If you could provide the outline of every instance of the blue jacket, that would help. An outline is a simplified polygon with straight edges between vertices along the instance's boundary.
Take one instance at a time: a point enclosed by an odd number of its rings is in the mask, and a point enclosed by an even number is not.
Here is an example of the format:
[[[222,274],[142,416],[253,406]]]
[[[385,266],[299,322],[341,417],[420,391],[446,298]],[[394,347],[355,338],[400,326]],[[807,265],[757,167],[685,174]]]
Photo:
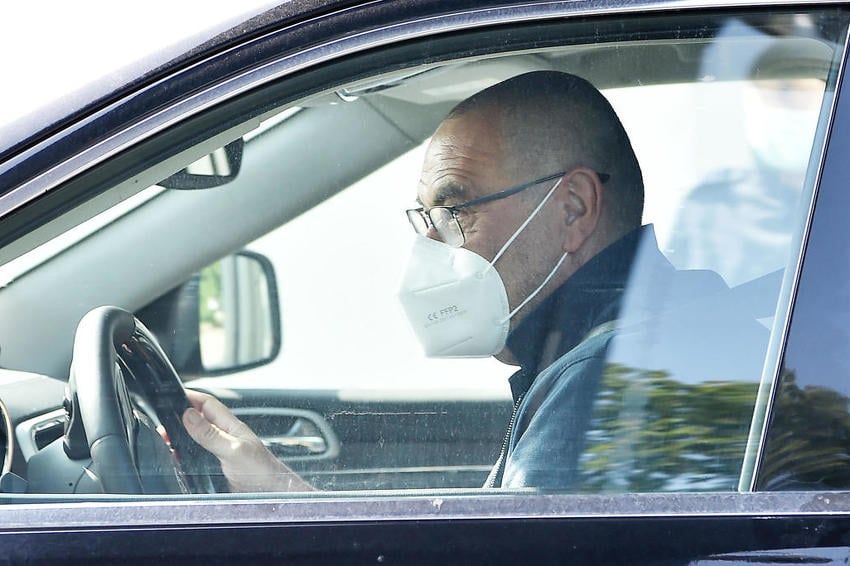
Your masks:
[[[624,434],[624,440],[606,462],[604,472],[612,478],[591,477],[596,489],[606,481],[607,489],[628,483],[624,480],[637,460],[629,452],[628,430],[612,430],[616,425],[590,426],[600,399],[600,384],[610,368],[638,368],[631,373],[620,371],[624,376],[658,376],[689,383],[731,380],[758,384],[768,332],[729,298],[729,289],[716,273],[703,271],[677,272],[659,251],[652,227],[646,226],[625,236],[589,261],[530,314],[509,336],[507,345],[523,368],[509,379],[516,404],[505,447],[489,480],[489,485],[560,490],[590,489],[581,485],[589,471],[583,468],[591,436]],[[646,404],[646,394],[627,390],[622,395],[603,397],[609,405],[614,398],[624,423]],[[703,481],[734,490],[736,478],[722,470]],[[735,437],[744,445],[748,423],[742,420]],[[716,356],[718,350],[740,347],[740,356]],[[668,478],[666,484],[687,486],[675,478]],[[725,467],[735,469],[734,461]]]

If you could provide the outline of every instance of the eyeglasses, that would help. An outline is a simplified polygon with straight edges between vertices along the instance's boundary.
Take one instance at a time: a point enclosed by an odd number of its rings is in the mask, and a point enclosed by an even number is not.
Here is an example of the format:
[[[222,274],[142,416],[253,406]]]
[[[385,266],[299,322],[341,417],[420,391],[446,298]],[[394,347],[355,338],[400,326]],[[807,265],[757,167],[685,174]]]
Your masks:
[[[406,214],[416,233],[426,235],[429,229],[433,226],[441,241],[454,247],[459,247],[463,245],[465,240],[457,212],[462,209],[481,204],[510,197],[536,185],[557,179],[565,175],[567,171],[561,171],[521,185],[452,206],[436,206],[427,210],[423,207],[407,210]],[[603,184],[611,177],[607,174],[601,173],[596,173]]]

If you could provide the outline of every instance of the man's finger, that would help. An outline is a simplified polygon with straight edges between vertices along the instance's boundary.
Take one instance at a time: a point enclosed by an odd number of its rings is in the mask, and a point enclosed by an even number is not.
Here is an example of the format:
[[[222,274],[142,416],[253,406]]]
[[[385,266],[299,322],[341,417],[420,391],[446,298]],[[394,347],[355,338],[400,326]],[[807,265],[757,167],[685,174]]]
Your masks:
[[[231,412],[226,406],[213,396],[199,394],[203,397],[190,398],[190,400],[197,411],[201,413],[205,419],[222,431],[231,435],[239,437],[254,436],[248,427]],[[200,403],[196,405],[196,400]]]
[[[212,396],[206,393],[201,392],[190,389],[185,389],[186,396],[190,403],[196,410],[200,411],[204,403],[207,399],[213,398]]]
[[[194,408],[187,408],[183,415],[183,423],[188,433],[197,443],[220,459],[222,459],[232,456],[232,437],[214,425]]]

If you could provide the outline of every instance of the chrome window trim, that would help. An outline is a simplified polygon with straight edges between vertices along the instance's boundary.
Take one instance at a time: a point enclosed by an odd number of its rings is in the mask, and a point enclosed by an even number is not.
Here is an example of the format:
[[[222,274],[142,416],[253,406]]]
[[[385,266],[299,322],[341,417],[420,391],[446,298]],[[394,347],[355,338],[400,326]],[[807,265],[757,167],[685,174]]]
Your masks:
[[[62,162],[0,197],[0,219],[74,177],[127,149],[184,120],[253,89],[296,72],[346,56],[399,41],[421,38],[428,35],[466,30],[497,24],[511,24],[555,18],[595,16],[649,12],[661,13],[686,10],[781,6],[832,5],[847,4],[846,0],[801,0],[791,3],[774,0],[728,0],[715,2],[703,0],[577,0],[570,2],[554,1],[494,8],[475,9],[447,15],[431,16],[346,36],[279,59],[231,78],[205,90],[185,98]],[[96,113],[101,116],[113,108],[127,103],[140,93],[156,89],[174,74]],[[276,31],[252,41],[257,42],[311,23],[316,20],[309,21]],[[60,132],[25,153],[34,153],[53,142]],[[339,11],[335,15],[360,8],[355,7]],[[207,63],[202,60],[188,69]],[[20,156],[12,157],[11,161],[20,160]]]
[[[401,492],[341,493],[327,497],[282,494],[286,500],[267,495],[254,499],[221,495],[205,500],[172,499],[167,501],[150,496],[139,496],[128,502],[128,497],[107,496],[76,503],[10,503],[2,506],[2,532],[30,528],[105,528],[217,526],[318,524],[340,522],[365,522],[470,520],[494,518],[529,519],[551,518],[566,519],[596,518],[745,517],[823,517],[850,516],[850,492],[719,493],[583,495],[531,495],[534,491],[501,493],[490,490],[492,495],[459,495],[444,491],[423,495],[421,491],[405,493]],[[13,496],[25,501],[27,496]]]

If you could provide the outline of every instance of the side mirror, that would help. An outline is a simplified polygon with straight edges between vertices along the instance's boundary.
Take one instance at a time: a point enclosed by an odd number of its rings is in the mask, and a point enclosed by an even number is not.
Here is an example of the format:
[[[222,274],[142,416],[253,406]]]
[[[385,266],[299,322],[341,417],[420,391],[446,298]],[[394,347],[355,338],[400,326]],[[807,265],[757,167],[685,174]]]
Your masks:
[[[183,380],[226,374],[259,366],[271,362],[279,353],[281,342],[280,315],[274,271],[268,259],[260,254],[242,250],[207,266],[187,281],[135,313],[156,336]]]
[[[228,183],[236,178],[241,168],[244,145],[243,139],[239,138],[225,146],[214,151],[160,182],[159,185],[165,188],[183,190],[196,190],[217,187]]]
[[[280,347],[280,322],[273,268],[267,258],[259,254],[243,251],[226,257],[202,270],[199,275],[199,342],[202,367],[208,373],[222,372],[255,365],[274,359]]]

